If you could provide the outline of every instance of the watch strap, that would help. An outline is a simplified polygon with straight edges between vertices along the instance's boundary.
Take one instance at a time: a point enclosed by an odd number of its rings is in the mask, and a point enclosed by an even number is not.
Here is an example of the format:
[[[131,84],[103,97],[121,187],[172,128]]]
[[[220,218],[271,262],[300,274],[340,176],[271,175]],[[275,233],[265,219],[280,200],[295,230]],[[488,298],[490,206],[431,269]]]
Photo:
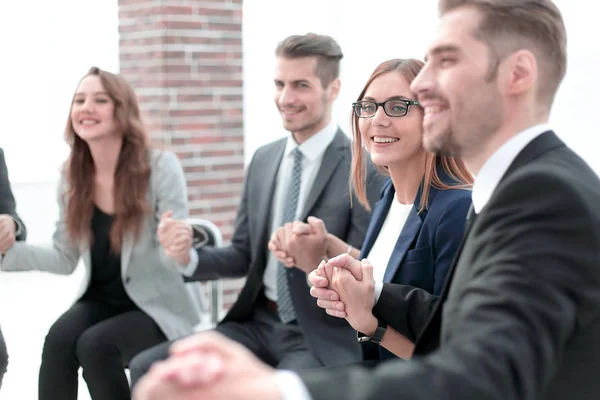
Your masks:
[[[357,331],[357,341],[360,343],[367,342],[371,342],[375,343],[379,345],[383,339],[383,337],[387,328],[387,324],[380,320],[378,320],[378,326],[373,335],[369,336],[361,332]]]

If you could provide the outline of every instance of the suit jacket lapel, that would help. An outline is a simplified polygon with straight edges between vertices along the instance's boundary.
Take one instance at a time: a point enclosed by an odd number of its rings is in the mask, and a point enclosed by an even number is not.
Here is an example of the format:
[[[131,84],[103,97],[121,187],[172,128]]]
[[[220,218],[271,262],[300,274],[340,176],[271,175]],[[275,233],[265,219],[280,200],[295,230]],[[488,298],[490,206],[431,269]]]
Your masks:
[[[134,237],[130,234],[125,234],[122,242],[121,257],[121,270],[123,281],[125,281],[130,260],[134,244]]]
[[[475,219],[476,216],[472,203],[467,214],[464,233],[458,248],[455,254],[446,276],[445,280],[444,285],[440,293],[440,300],[438,303],[436,308],[440,306],[442,302],[446,299],[447,295],[454,273],[457,264],[461,253]]]
[[[554,148],[564,146],[564,144],[556,135],[553,131],[547,131],[534,139],[528,144],[525,147],[517,156],[511,164],[503,176],[500,182],[507,176],[513,172],[516,169],[528,163],[538,156]]]
[[[365,258],[372,248],[386,218],[394,196],[394,188],[390,181],[386,184],[388,187],[384,191],[382,198],[375,205],[369,226],[366,234],[364,243],[362,247],[359,259]]]
[[[412,246],[421,229],[423,221],[427,215],[429,209],[425,208],[420,214],[418,211],[423,193],[423,182],[422,182],[415,198],[414,203],[400,234],[385,271],[384,278],[384,283],[388,283],[392,281],[398,270],[406,254]],[[432,186],[429,190],[428,205],[431,206],[437,193],[437,189]],[[393,186],[391,191],[395,193]]]
[[[410,249],[415,238],[420,231],[422,225],[422,221],[421,217],[418,213],[416,203],[412,208],[399,236],[389,261],[384,276],[384,283],[388,283],[391,282],[408,250]]]
[[[274,148],[273,153],[262,163],[259,171],[255,171],[255,174],[259,174],[263,175],[263,179],[258,180],[262,183],[259,193],[261,194],[261,199],[253,199],[259,203],[257,211],[259,224],[254,229],[251,227],[250,231],[257,235],[261,240],[256,242],[258,246],[256,254],[258,254],[266,247],[265,243],[271,226],[273,216],[271,214],[272,204],[277,183],[277,177],[283,157],[287,141],[282,139],[278,146]],[[254,212],[249,209],[248,212]]]
[[[466,241],[468,237],[476,215],[474,213],[473,206],[471,203],[466,219],[466,223],[464,233],[461,241],[447,273],[445,281],[437,302],[430,313],[426,323],[423,329],[418,335],[415,345],[414,354],[422,355],[431,351],[439,346],[441,327],[441,312],[451,284],[455,269]]]
[[[344,156],[344,150],[349,144],[345,135],[339,128],[332,142],[327,148],[324,153],[320,168],[314,181],[305,203],[302,214],[300,216],[300,220],[306,220],[310,212],[326,186],[330,178],[337,166]]]

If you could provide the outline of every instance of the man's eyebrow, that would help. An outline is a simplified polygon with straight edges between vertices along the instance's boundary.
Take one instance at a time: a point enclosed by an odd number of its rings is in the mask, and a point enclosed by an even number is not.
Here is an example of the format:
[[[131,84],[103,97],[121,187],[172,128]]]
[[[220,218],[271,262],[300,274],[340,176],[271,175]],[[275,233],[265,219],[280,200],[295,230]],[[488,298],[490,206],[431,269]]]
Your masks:
[[[447,45],[439,45],[430,50],[424,57],[424,61],[427,62],[430,57],[433,56],[438,56],[439,54],[446,53],[456,53],[460,52],[460,48],[458,46],[450,44],[445,44]]]
[[[309,80],[305,79],[298,79],[291,82],[292,84],[305,83],[309,84],[310,82]],[[283,83],[283,81],[279,79],[274,79],[274,82],[277,83]]]

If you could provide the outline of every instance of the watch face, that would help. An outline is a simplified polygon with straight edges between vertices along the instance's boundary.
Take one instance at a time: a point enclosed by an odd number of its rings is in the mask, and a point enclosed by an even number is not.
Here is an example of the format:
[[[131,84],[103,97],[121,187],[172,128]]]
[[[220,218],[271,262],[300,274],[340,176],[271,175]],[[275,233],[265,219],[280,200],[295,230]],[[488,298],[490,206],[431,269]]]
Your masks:
[[[360,343],[362,343],[370,341],[371,337],[369,336],[367,336],[362,333],[357,331],[357,341]]]

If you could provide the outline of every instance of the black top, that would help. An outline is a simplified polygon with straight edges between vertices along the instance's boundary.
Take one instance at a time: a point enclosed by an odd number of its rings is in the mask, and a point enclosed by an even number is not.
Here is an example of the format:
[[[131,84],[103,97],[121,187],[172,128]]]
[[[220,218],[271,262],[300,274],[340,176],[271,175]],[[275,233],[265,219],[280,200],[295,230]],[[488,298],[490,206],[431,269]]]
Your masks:
[[[138,308],[135,304],[129,297],[125,291],[121,275],[121,261],[120,254],[116,254],[110,250],[110,232],[113,222],[114,217],[105,213],[94,205],[94,211],[91,224],[92,234],[91,261],[91,280],[90,285],[84,297],[85,299],[99,301],[120,308],[131,309]]]

